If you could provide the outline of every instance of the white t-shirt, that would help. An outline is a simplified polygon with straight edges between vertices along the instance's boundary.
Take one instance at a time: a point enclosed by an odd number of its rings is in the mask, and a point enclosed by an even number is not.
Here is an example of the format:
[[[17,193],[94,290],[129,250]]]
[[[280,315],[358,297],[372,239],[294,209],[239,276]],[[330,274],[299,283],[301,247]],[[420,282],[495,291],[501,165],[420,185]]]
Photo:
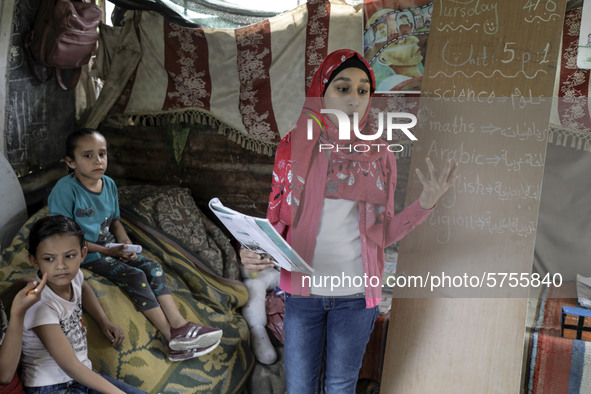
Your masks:
[[[359,227],[359,202],[340,199],[334,199],[324,198],[312,264],[315,271],[312,279],[311,294],[322,296],[347,296],[362,293],[366,290],[362,279],[364,273],[363,269],[361,245]]]
[[[83,324],[82,313],[82,302],[81,289],[84,279],[83,273],[80,269],[76,276],[72,281],[73,297],[68,301],[58,296],[47,285],[43,290],[41,300],[30,308],[26,313],[24,323],[22,358],[22,379],[25,387],[39,387],[67,382],[73,380],[58,365],[32,328],[49,324],[59,324],[75,352],[79,360],[91,370],[92,366],[87,354],[87,348],[86,329]]]

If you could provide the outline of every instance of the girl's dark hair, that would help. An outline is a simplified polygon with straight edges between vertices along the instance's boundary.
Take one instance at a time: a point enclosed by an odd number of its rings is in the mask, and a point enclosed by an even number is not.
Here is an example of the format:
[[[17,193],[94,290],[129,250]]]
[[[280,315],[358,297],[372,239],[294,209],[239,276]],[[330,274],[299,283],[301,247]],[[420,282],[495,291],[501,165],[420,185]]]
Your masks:
[[[347,68],[358,68],[365,72],[369,81],[371,81],[370,73],[367,67],[359,57],[355,55],[345,61],[338,66],[331,74],[327,82],[324,87],[323,95],[325,94],[328,87],[336,76],[343,70]],[[371,93],[373,94],[374,90],[373,86],[371,86]]]
[[[102,136],[102,135],[98,130],[90,128],[84,128],[73,131],[69,134],[66,139],[66,149],[65,156],[74,159],[74,151],[77,145],[77,141],[82,137],[94,134],[98,134]],[[71,172],[73,171],[69,166],[67,171]]]
[[[85,246],[84,233],[75,221],[62,215],[58,215],[54,216],[49,216],[39,219],[32,227],[29,234],[28,249],[29,254],[35,256],[37,251],[38,245],[45,239],[51,236],[64,234],[74,236],[79,239],[81,249]]]

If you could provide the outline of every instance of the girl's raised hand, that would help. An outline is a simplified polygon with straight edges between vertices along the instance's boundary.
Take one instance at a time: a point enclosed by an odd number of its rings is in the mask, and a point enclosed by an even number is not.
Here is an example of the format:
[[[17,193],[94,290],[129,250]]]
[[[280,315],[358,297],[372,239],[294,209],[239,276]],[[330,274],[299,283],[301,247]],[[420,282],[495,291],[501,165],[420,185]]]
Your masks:
[[[41,299],[41,293],[46,284],[47,280],[47,273],[44,273],[41,282],[33,281],[26,284],[24,288],[19,291],[15,296],[11,308],[11,314],[15,313],[24,315],[27,310]]]
[[[423,190],[420,196],[419,201],[422,208],[426,210],[433,208],[439,199],[457,179],[458,164],[454,159],[453,161],[447,160],[439,176],[437,176],[437,171],[428,156],[425,161],[426,161],[428,168],[428,177],[425,177],[418,167],[415,171],[418,177],[423,186]]]

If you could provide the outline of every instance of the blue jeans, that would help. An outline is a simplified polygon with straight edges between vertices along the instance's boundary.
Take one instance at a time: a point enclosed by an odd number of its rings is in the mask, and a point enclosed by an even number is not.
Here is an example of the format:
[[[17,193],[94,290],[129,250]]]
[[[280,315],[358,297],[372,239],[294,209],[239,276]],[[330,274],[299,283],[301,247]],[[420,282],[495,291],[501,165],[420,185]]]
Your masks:
[[[338,393],[355,393],[358,376],[367,344],[379,311],[377,307],[366,309],[365,298],[296,297],[286,293],[285,300],[284,331],[284,362],[288,394],[322,393],[320,385],[322,369],[324,365],[324,390],[325,394]]]
[[[24,391],[28,394],[100,394],[100,392],[89,388],[79,383],[72,380],[64,383],[38,387],[26,387]],[[99,374],[101,376],[118,388],[127,394],[145,394],[147,393],[130,385],[105,375]]]

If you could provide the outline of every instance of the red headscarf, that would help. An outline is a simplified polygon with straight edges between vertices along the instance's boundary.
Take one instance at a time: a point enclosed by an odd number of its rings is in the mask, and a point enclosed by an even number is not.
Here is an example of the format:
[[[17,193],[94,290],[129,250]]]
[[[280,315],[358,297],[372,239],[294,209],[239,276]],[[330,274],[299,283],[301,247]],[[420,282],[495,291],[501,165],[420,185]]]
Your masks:
[[[371,92],[375,91],[375,79],[372,68],[366,60],[355,51],[345,49],[334,52],[327,56],[315,74],[308,92],[305,104],[295,126],[280,142],[277,149],[267,217],[287,239],[304,260],[311,263],[314,248],[286,230],[297,225],[298,233],[303,236],[306,232],[317,227],[321,212],[323,198],[344,199],[366,203],[366,224],[367,234],[381,244],[385,211],[388,199],[388,172],[386,155],[390,154],[384,147],[380,150],[373,148],[366,152],[362,149],[355,150],[355,146],[384,143],[382,140],[362,141],[353,135],[352,139],[348,141],[337,140],[338,128],[326,116],[319,123],[312,121],[313,129],[312,138],[308,140],[308,121],[313,113],[318,118],[323,107],[323,95],[332,74],[340,65],[352,57],[357,57],[366,67],[370,78]],[[372,134],[373,124],[368,120],[371,106],[370,102],[359,122],[359,130],[367,134]],[[332,144],[329,160],[325,151],[319,152],[319,143]]]

